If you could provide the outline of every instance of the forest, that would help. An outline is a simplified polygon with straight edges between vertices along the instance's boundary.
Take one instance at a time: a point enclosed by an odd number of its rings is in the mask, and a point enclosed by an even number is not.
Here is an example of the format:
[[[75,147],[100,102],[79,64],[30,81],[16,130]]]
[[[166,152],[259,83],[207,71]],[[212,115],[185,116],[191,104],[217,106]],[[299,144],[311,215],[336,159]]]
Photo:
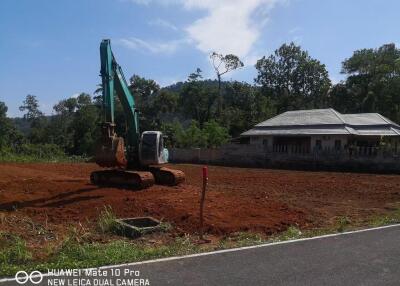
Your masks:
[[[237,56],[212,53],[209,58],[215,71],[215,79],[204,79],[202,71],[198,68],[188,75],[187,80],[167,87],[161,87],[153,80],[134,75],[129,80],[129,86],[140,112],[140,131],[153,130],[162,130],[167,137],[167,147],[200,147],[215,148],[227,142],[258,123],[280,113],[290,110],[322,108],[333,108],[342,113],[378,112],[396,122],[400,122],[400,50],[393,44],[386,44],[380,47],[355,50],[351,56],[342,62],[342,73],[346,78],[338,83],[332,83],[325,65],[294,43],[284,44],[270,55],[265,56],[258,60],[255,66],[257,73],[253,83],[224,80],[225,75],[234,70],[242,68],[243,64]],[[7,104],[0,101],[0,157],[4,160],[15,160],[71,158],[87,158],[93,155],[100,135],[100,123],[102,119],[101,104],[101,84],[92,94],[82,92],[79,96],[63,99],[54,105],[52,115],[45,115],[40,109],[40,103],[35,95],[28,94],[20,107],[20,111],[24,114],[22,118],[7,118]],[[116,112],[117,132],[123,136],[125,132],[125,120],[121,105],[117,101]]]

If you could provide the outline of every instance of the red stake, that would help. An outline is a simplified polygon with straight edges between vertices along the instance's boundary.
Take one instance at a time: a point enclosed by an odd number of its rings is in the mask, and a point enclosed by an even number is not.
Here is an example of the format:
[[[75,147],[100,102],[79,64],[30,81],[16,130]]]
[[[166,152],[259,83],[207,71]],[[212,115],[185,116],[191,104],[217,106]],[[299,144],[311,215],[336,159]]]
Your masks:
[[[203,214],[205,195],[206,189],[208,181],[208,170],[207,166],[204,166],[202,169],[203,181],[203,185],[200,202],[200,240],[203,240]]]

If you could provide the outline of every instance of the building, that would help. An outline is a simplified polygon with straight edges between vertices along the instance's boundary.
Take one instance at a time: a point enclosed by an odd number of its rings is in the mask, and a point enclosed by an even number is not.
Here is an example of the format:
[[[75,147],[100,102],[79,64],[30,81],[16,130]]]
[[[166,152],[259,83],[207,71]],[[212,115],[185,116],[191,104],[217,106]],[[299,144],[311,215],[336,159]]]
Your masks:
[[[171,162],[190,162],[231,166],[310,170],[325,170],[386,173],[393,173],[400,174],[400,126],[388,119],[377,113],[342,114],[332,109],[317,109],[309,110],[288,111],[258,124],[227,144],[218,148],[175,149],[171,150]]]
[[[248,139],[249,145],[262,147],[266,152],[279,153],[302,154],[346,152],[349,155],[355,154],[359,155],[362,154],[372,156],[377,155],[382,148],[389,149],[397,153],[397,149],[400,148],[400,126],[392,121],[377,113],[343,114],[331,109],[320,109],[308,110],[288,111],[258,124],[251,129],[241,134],[241,138]]]

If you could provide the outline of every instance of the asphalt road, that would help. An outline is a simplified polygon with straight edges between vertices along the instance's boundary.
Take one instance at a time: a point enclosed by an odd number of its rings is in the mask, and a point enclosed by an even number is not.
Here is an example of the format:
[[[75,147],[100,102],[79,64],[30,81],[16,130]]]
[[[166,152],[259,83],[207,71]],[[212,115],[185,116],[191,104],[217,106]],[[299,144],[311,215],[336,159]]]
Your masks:
[[[292,243],[264,247],[171,261],[133,266],[145,277],[149,277],[152,285],[276,285],[400,285],[400,226],[383,229]]]
[[[108,271],[104,279],[110,279],[105,285],[208,285],[346,285],[400,285],[400,225],[390,227],[341,235],[252,248],[248,248],[235,251],[218,252],[212,254],[168,260],[155,261],[150,263],[136,264],[113,267],[103,267],[101,271]],[[102,285],[103,277],[97,277],[97,282],[89,284],[84,279],[70,280],[78,277],[67,277],[68,281],[63,285]],[[62,285],[54,281],[54,277],[44,277],[40,285]],[[0,281],[0,285],[19,285],[14,281]],[[25,285],[34,285],[29,282]],[[64,277],[58,276],[58,280]]]

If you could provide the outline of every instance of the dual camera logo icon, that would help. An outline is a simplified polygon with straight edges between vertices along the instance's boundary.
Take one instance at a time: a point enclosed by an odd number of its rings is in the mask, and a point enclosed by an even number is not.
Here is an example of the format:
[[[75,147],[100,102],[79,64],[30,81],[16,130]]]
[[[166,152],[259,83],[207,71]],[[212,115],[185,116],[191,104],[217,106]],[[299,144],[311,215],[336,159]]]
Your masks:
[[[18,271],[15,276],[16,282],[19,284],[24,284],[28,282],[29,281],[33,284],[38,284],[42,282],[43,278],[43,274],[39,271],[33,271],[29,274],[25,271]]]

